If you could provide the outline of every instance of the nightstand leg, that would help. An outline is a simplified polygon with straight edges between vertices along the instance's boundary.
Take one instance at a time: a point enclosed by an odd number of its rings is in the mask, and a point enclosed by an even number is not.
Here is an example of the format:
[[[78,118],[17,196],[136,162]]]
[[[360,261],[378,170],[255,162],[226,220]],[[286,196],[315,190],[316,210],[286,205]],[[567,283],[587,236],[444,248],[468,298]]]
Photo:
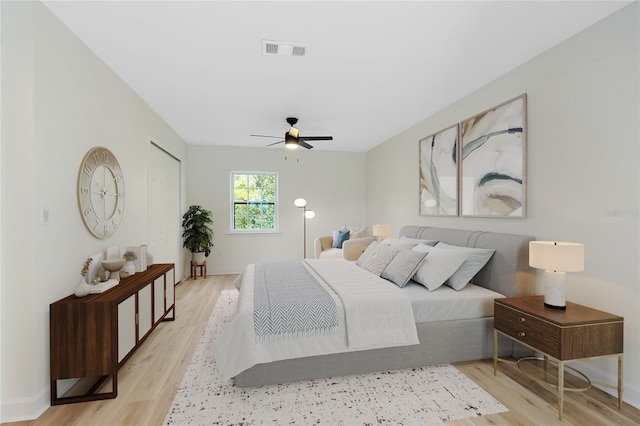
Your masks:
[[[623,388],[623,355],[621,354],[619,355],[618,356],[618,407],[620,410],[622,406]]]
[[[497,374],[497,370],[498,354],[498,334],[496,329],[493,330],[494,338],[494,347],[493,356],[494,376],[498,375]]]
[[[564,362],[559,360],[558,365],[558,387],[559,409],[559,420],[562,420],[563,407],[564,403]]]

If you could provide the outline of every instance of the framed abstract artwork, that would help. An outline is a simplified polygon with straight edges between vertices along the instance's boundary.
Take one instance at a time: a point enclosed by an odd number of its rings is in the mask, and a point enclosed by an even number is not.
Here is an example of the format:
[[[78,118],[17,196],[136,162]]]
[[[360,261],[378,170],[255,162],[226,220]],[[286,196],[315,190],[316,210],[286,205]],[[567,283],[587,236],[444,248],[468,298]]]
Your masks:
[[[524,218],[526,213],[526,93],[466,120],[460,124],[460,135],[461,141],[459,149],[460,177],[460,212],[461,216]]]
[[[457,160],[458,154],[457,150],[459,133],[457,124],[424,138],[419,141],[419,162],[420,166],[419,201],[419,214],[427,216],[458,216],[458,173]]]

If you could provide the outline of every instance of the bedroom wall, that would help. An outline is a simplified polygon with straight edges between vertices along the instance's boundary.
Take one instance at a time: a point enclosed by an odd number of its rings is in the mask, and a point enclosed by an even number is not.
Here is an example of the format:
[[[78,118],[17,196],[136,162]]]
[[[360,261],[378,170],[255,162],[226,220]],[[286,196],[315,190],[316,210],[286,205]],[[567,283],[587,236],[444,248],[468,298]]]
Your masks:
[[[640,222],[639,74],[640,4],[636,2],[422,121],[367,153],[367,222],[372,223],[391,223],[394,235],[406,224],[530,234],[541,240],[559,240],[585,243],[585,272],[568,274],[567,300],[620,315],[625,318],[625,342],[624,389],[625,401],[640,407],[640,296],[639,272]],[[526,219],[489,219],[425,217],[418,216],[418,140],[523,93],[528,94],[528,210]],[[579,366],[594,379],[616,384],[617,368],[615,358],[590,361]],[[539,295],[543,293],[541,272],[538,278]]]
[[[294,199],[301,197],[307,200],[309,208],[315,211],[316,217],[307,220],[307,257],[313,257],[313,239],[318,236],[331,235],[331,231],[343,225],[365,225],[365,154],[321,151],[300,151],[297,163],[295,154],[289,153],[286,161],[284,148],[267,149],[219,147],[190,145],[188,149],[189,170],[187,176],[187,184],[189,188],[188,205],[198,204],[212,211],[214,220],[214,247],[207,261],[207,268],[209,273],[239,273],[250,263],[273,260],[301,259],[303,254],[303,224],[302,211],[293,204]],[[277,172],[279,181],[279,232],[258,234],[231,234],[230,171],[262,171]]]
[[[0,4],[2,12],[2,137],[0,146],[2,197],[1,226],[0,325],[0,422],[36,418],[49,404],[49,303],[72,293],[78,281],[81,264],[88,256],[102,251],[107,247],[145,244],[147,236],[147,160],[150,139],[186,163],[186,144],[97,57],[39,2],[4,2]],[[86,152],[95,145],[107,146],[117,157],[124,173],[127,196],[123,221],[115,236],[105,241],[91,237],[78,212],[76,190],[78,168]],[[40,225],[39,211],[42,206],[49,207],[50,224]]]

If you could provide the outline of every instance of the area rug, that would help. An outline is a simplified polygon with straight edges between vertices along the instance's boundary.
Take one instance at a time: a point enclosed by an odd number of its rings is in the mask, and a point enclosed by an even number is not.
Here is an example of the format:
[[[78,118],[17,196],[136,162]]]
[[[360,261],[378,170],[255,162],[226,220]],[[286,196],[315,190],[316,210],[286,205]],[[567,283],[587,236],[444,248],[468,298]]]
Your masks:
[[[313,380],[287,384],[244,388],[235,387],[232,381],[223,381],[218,377],[215,361],[209,350],[209,346],[232,318],[237,298],[236,289],[222,292],[165,420],[164,425],[231,425],[288,424],[307,425],[311,424],[334,425],[418,425],[435,424],[453,420],[504,412],[506,408],[453,366],[445,365]]]

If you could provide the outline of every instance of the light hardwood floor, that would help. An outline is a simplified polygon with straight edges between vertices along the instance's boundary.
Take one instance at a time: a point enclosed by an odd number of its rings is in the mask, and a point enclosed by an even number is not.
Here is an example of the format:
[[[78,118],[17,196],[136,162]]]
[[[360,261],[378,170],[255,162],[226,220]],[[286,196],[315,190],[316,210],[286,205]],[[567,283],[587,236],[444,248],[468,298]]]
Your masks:
[[[236,275],[218,275],[201,279],[184,281],[176,287],[176,321],[162,323],[123,366],[119,372],[118,395],[115,399],[51,407],[36,420],[6,424],[24,426],[45,425],[161,425],[165,417],[221,290],[232,287]],[[509,411],[505,413],[465,419],[448,423],[448,425],[539,425],[569,424],[578,425],[623,425],[640,424],[640,410],[625,403],[620,411],[615,398],[595,388],[583,393],[569,393],[566,397],[563,422],[558,421],[556,398],[554,394],[531,379],[509,364],[500,363],[498,375],[494,377],[492,361],[485,360],[455,364],[459,369],[507,407]]]

